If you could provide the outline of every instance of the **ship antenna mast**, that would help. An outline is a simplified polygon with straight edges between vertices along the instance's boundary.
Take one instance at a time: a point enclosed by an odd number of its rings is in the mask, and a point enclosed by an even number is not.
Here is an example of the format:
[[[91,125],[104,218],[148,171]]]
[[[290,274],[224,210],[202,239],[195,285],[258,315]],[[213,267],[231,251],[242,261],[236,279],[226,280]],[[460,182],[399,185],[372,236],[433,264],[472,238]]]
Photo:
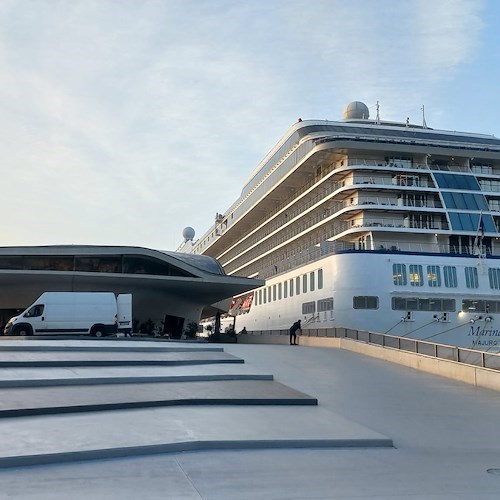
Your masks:
[[[376,104],[376,118],[375,122],[376,124],[380,124],[380,120],[379,107],[379,101],[377,101]]]
[[[426,106],[422,105],[422,114],[423,124],[423,128],[426,129],[428,128],[426,123],[425,116],[425,107]]]

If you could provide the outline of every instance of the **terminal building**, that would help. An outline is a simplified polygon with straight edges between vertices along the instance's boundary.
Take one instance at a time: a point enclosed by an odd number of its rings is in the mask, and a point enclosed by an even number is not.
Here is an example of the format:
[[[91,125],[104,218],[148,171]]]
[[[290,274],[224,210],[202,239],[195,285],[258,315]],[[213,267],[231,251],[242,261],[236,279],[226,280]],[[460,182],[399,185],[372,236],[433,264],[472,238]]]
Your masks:
[[[212,257],[154,250],[140,247],[115,246],[62,245],[64,246],[0,247],[0,321],[4,324],[13,316],[30,305],[45,291],[111,291],[115,293],[133,293],[133,314],[135,325],[151,322],[163,333],[178,335],[189,322],[199,322],[204,315],[213,315],[219,309],[227,311],[232,297],[262,285],[262,281],[236,276],[227,276],[218,261]]]

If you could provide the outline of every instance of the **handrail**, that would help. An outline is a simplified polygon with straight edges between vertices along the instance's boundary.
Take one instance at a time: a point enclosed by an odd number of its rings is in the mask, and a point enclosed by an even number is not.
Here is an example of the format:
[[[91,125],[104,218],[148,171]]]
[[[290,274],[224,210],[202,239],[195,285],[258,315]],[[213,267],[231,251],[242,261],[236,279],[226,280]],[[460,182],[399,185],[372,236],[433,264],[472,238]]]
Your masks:
[[[500,352],[492,352],[432,342],[406,337],[399,337],[386,334],[339,327],[331,327],[333,328],[302,329],[302,336],[310,337],[345,338],[355,341],[376,345],[386,348],[390,348],[424,355],[488,369],[500,370]],[[249,335],[289,335],[289,330],[259,330],[246,332]]]

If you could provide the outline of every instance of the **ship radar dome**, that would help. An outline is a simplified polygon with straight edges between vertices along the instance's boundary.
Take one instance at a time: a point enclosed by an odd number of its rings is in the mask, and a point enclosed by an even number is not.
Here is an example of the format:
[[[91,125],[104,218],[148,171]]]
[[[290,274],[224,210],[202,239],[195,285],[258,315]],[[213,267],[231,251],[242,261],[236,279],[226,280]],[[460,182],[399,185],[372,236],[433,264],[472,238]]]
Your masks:
[[[352,119],[369,119],[369,110],[367,106],[362,102],[357,101],[353,101],[348,104],[345,108],[343,114],[343,119],[347,120]]]
[[[186,242],[187,241],[192,241],[195,235],[195,230],[191,227],[187,227],[183,229],[182,234],[182,235]]]

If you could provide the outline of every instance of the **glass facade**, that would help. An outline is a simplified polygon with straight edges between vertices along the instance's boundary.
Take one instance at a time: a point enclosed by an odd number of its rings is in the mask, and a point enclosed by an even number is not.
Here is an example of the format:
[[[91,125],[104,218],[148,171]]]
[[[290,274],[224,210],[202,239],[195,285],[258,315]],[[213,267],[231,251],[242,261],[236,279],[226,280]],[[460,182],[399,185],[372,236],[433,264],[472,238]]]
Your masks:
[[[104,255],[82,256],[76,255],[74,256],[0,256],[0,269],[9,270],[30,270],[80,272],[159,275],[164,276],[194,277],[196,276],[167,262],[147,256],[135,255]]]
[[[433,174],[436,182],[439,187],[443,189],[444,188],[462,190],[476,191],[480,191],[480,187],[476,178],[474,175],[453,174],[449,173],[435,172]]]
[[[451,226],[453,230],[470,231],[477,232],[480,228],[480,219],[481,215],[476,213],[458,212],[449,211],[448,214],[450,220]],[[497,232],[495,224],[491,215],[487,214],[482,214],[482,226],[485,232]]]
[[[478,194],[462,192],[447,192],[445,191],[441,193],[446,208],[453,209],[478,210],[482,210],[489,211],[487,200],[483,194]]]

